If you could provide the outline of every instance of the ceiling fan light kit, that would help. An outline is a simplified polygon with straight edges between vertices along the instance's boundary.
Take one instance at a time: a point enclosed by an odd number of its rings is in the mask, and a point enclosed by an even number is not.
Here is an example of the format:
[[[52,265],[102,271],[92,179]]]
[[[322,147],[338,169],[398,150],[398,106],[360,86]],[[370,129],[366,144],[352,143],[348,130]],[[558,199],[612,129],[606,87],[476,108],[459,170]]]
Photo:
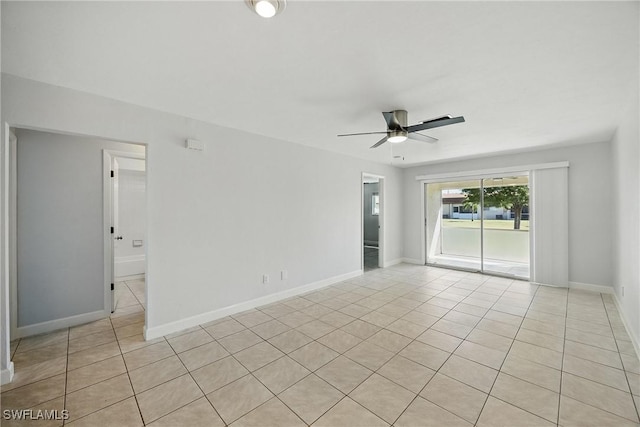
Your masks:
[[[382,139],[369,148],[376,148],[386,142],[395,143],[400,143],[410,139],[422,142],[426,142],[433,143],[439,139],[418,133],[419,131],[464,122],[465,120],[463,116],[455,117],[448,115],[442,116],[424,121],[414,125],[408,125],[408,115],[406,110],[395,110],[382,113],[387,123],[387,130],[383,132],[373,132],[346,134],[337,135],[340,137],[347,136],[378,134],[386,134]]]
[[[280,13],[285,9],[286,5],[286,0],[245,0],[245,2],[250,9],[260,16],[264,18],[270,18]]]
[[[408,137],[408,132],[401,130],[393,130],[395,131],[390,131],[388,132],[387,141],[391,143],[400,143],[405,141]]]

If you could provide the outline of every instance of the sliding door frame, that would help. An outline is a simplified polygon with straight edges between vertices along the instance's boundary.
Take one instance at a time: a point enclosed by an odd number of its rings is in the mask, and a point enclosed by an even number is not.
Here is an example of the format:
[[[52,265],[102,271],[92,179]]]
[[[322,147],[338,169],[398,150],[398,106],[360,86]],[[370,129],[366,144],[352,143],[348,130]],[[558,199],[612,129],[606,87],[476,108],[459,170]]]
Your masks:
[[[538,170],[565,167],[569,166],[569,162],[556,162],[552,163],[536,164],[501,168],[468,171],[453,173],[446,173],[416,176],[415,179],[420,182],[420,193],[422,214],[421,229],[421,259],[425,265],[435,265],[428,262],[428,252],[429,246],[427,240],[427,198],[425,197],[428,184],[448,182],[459,180],[480,180],[481,187],[481,206],[483,206],[484,199],[483,194],[484,179],[503,175],[525,175],[529,177],[530,194],[533,193],[533,187],[536,183],[531,178],[533,171]],[[529,231],[530,235],[530,276],[529,281],[531,279],[535,264],[534,238],[535,220],[533,217],[529,222],[530,227]],[[511,275],[501,274],[498,272],[488,272],[484,271],[483,241],[484,217],[483,208],[480,218],[482,222],[481,233],[481,267],[479,273],[502,277],[515,278]],[[475,269],[469,269],[461,267],[451,267],[447,266],[447,268],[455,269],[464,271],[479,272]],[[530,195],[530,213],[533,209],[534,199]]]

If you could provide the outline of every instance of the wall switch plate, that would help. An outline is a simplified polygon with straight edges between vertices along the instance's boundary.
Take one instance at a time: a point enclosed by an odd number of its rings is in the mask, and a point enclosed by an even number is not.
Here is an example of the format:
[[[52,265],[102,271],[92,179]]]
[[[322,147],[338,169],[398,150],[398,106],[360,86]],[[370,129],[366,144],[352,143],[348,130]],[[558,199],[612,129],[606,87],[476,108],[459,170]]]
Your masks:
[[[281,280],[287,280],[288,278],[288,271],[286,270],[282,270],[281,273]]]
[[[263,277],[263,284],[268,284],[269,282],[269,276],[268,274],[264,274]]]

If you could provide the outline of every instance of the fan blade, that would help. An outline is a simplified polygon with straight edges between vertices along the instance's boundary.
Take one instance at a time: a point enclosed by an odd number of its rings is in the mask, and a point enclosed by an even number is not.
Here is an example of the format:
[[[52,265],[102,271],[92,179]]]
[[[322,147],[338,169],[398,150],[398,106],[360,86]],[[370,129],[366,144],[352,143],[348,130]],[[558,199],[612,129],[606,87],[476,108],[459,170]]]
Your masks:
[[[387,141],[388,136],[386,136],[369,148],[376,148],[383,144]]]
[[[426,120],[421,122],[422,123],[426,123],[433,122],[446,119],[450,119],[453,117],[450,115],[445,115],[443,116],[442,116]]]
[[[444,118],[433,120],[429,122],[426,122],[410,126],[405,129],[409,132],[415,132],[428,129],[464,122],[465,120],[463,116],[452,118]]]
[[[421,134],[416,132],[408,134],[408,138],[413,140],[430,143],[433,143],[438,141],[438,139],[430,136]]]
[[[338,137],[351,136],[365,135],[380,134],[385,134],[388,132],[384,131],[380,131],[382,132],[375,132],[359,133],[343,134],[337,135]]]

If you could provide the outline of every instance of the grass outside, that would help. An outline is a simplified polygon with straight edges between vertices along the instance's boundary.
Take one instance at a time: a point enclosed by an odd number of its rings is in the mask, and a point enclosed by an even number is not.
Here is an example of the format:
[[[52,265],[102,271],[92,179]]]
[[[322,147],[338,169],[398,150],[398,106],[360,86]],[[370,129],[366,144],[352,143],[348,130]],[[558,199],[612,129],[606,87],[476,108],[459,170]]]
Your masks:
[[[442,226],[446,228],[472,228],[479,229],[481,224],[481,220],[459,219],[442,219]],[[513,230],[514,224],[514,220],[485,220],[484,225],[485,229]],[[520,231],[529,231],[529,220],[521,220]]]

